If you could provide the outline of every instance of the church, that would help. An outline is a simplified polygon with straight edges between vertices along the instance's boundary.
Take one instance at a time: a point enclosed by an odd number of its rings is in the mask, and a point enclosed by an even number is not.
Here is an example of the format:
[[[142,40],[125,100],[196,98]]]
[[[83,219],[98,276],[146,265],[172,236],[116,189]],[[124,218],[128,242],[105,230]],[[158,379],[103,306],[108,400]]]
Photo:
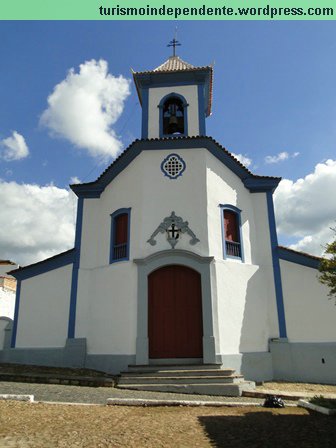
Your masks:
[[[141,138],[133,142],[95,181],[69,186],[78,197],[75,248],[42,261],[10,272],[18,280],[11,346],[0,349],[0,361],[59,366],[87,367],[117,374],[132,365],[216,365],[234,369],[249,381],[279,379],[336,383],[336,309],[327,296],[328,291],[317,279],[319,258],[278,245],[272,195],[281,179],[277,177],[255,175],[206,132],[206,120],[211,113],[213,89],[213,66],[196,67],[176,56],[174,47],[174,55],[156,69],[132,73],[142,110]]]

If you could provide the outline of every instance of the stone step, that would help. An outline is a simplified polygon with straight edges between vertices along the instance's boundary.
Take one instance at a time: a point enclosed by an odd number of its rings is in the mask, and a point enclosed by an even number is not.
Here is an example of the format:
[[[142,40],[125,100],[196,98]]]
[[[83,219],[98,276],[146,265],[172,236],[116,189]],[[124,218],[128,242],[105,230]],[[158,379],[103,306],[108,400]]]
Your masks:
[[[194,384],[203,383],[208,384],[212,383],[223,384],[232,384],[236,383],[241,382],[243,378],[241,375],[223,376],[181,376],[183,375],[175,376],[150,376],[140,375],[136,376],[132,375],[128,376],[127,374],[121,376],[118,383],[119,385],[132,384]]]
[[[167,392],[191,394],[212,395],[235,396],[241,396],[243,391],[254,389],[256,383],[252,382],[242,381],[240,383],[234,384],[207,383],[175,384],[136,384],[118,385],[117,388],[136,390],[160,392]]]
[[[212,377],[221,376],[226,376],[230,377],[230,376],[234,375],[235,370],[231,369],[200,369],[198,370],[194,369],[192,370],[176,369],[176,366],[175,369],[168,370],[164,368],[157,370],[145,370],[133,371],[121,372],[121,375],[126,375],[130,377],[133,376],[138,376],[140,375],[146,377],[166,377],[170,376],[175,377],[181,376],[185,377],[190,376],[214,376]]]
[[[147,365],[128,365],[128,373],[135,372],[155,372],[163,370],[182,370],[186,371],[195,370],[221,370],[222,366],[221,364],[156,364],[158,365],[152,364]],[[232,370],[233,373],[235,369],[225,369],[228,370]]]

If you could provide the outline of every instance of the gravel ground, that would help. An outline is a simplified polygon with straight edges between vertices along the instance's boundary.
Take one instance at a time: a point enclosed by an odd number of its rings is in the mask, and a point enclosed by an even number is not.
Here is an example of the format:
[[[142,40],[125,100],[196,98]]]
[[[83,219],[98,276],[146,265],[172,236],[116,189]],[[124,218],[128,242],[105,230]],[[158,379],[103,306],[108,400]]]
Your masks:
[[[172,447],[185,448],[195,447],[206,448],[214,447],[237,448],[331,448],[336,446],[336,430],[335,419],[315,413],[309,414],[307,410],[300,408],[268,409],[252,407],[242,408],[196,408],[176,407],[143,408],[95,406],[75,406],[11,402],[0,402],[0,448],[109,448],[113,447],[148,448]]]
[[[258,402],[262,403],[264,399],[237,397],[231,397],[213,396],[170,393],[129,390],[105,387],[84,387],[63,385],[45,384],[39,384],[12,382],[0,382],[0,394],[25,394],[34,395],[36,401],[65,402],[87,403],[98,404],[106,404],[106,398],[137,398],[183,400],[226,401],[245,402]],[[318,395],[325,393],[336,393],[336,386],[330,385],[323,385],[304,383],[266,382],[262,386],[258,386],[255,390],[271,390],[275,392],[279,391],[292,392],[312,392]]]
[[[129,390],[104,387],[84,387],[63,385],[43,384],[38,384],[11,382],[0,382],[0,394],[25,394],[34,395],[36,401],[69,402],[85,403],[106,404],[106,398],[146,398],[155,399],[188,400],[221,401],[262,402],[265,400],[252,398],[212,396],[153,392]]]

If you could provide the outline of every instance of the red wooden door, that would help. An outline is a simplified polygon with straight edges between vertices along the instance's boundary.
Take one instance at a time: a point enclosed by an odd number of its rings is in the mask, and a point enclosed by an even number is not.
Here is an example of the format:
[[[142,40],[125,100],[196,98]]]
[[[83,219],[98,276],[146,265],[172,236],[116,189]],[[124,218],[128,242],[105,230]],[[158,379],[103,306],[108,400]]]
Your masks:
[[[203,358],[202,339],[203,334],[202,315],[201,284],[200,274],[193,270],[184,266],[170,265],[159,269],[150,274],[148,278],[148,326],[149,348],[149,358]]]

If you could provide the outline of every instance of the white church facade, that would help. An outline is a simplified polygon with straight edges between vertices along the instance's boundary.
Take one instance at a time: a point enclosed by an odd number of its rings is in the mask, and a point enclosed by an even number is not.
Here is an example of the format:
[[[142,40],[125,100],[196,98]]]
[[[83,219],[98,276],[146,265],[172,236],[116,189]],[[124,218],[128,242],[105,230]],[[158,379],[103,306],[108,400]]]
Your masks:
[[[18,282],[11,346],[0,351],[0,361],[94,368],[117,373],[131,365],[170,363],[219,364],[242,373],[248,380],[289,379],[336,383],[336,309],[327,296],[327,289],[317,281],[319,258],[278,246],[272,195],[281,178],[254,175],[223,147],[206,134],[206,118],[211,112],[213,71],[212,66],[194,67],[174,55],[157,69],[133,74],[142,109],[142,137],[134,142],[93,182],[70,186],[78,198],[75,248],[46,260],[11,272]]]

